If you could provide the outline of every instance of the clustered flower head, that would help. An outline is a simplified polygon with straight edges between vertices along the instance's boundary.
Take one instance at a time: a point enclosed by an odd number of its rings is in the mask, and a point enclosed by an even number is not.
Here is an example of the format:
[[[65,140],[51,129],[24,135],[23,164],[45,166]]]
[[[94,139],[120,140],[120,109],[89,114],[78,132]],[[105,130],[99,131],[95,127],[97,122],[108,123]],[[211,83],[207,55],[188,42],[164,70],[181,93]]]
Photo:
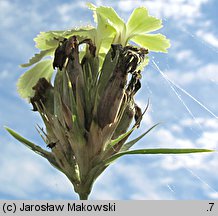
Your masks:
[[[135,9],[126,25],[111,7],[96,7],[90,4],[89,6],[94,12],[95,19],[98,24],[96,28],[90,27],[65,31],[56,31],[42,32],[35,40],[41,52],[33,57],[30,62],[21,66],[26,67],[37,64],[20,77],[18,84],[18,90],[21,96],[28,99],[35,111],[39,112],[45,125],[45,130],[41,126],[37,129],[50,151],[44,149],[25,139],[9,128],[6,128],[14,137],[45,158],[55,167],[66,175],[73,185],[75,192],[79,194],[80,199],[87,199],[96,178],[116,159],[126,154],[187,153],[205,151],[207,150],[179,149],[149,149],[129,150],[134,144],[156,126],[152,127],[136,139],[127,142],[128,138],[133,131],[140,126],[142,118],[148,107],[142,112],[141,108],[136,104],[135,96],[141,87],[142,70],[148,62],[148,51],[159,51],[166,52],[170,42],[161,34],[149,35],[145,33],[161,28],[161,21],[149,15],[146,8]],[[46,56],[52,56],[52,59],[41,60]],[[135,45],[131,45],[131,39]]]
[[[33,110],[40,113],[46,126],[46,130],[45,141],[50,148],[57,168],[63,171],[73,184],[76,191],[80,193],[85,189],[84,193],[89,194],[93,182],[97,177],[108,165],[105,161],[115,154],[120,151],[130,133],[125,134],[135,116],[135,123],[134,127],[139,126],[142,115],[141,109],[136,104],[134,100],[134,96],[141,86],[140,79],[141,77],[140,70],[137,70],[138,65],[143,61],[148,51],[147,49],[130,46],[123,47],[119,44],[112,44],[110,49],[107,54],[100,73],[98,72],[99,64],[96,55],[96,48],[91,40],[78,41],[76,35],[63,40],[55,51],[53,67],[58,69],[57,73],[55,77],[54,86],[44,78],[40,78],[37,83],[33,88],[35,92],[33,97],[30,100],[33,106]],[[79,46],[85,42],[87,45],[87,50],[85,55],[80,62],[79,55]],[[128,82],[128,74],[132,76]],[[122,139],[119,137],[125,135]]]

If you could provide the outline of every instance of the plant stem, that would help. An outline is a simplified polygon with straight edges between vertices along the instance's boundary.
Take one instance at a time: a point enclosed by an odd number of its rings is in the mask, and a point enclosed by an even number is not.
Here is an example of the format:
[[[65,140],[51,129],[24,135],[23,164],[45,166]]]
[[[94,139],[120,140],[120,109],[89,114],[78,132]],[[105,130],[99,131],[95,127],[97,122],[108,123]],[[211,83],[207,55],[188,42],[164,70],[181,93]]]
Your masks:
[[[90,194],[84,193],[80,193],[79,196],[80,200],[88,200],[88,195]]]

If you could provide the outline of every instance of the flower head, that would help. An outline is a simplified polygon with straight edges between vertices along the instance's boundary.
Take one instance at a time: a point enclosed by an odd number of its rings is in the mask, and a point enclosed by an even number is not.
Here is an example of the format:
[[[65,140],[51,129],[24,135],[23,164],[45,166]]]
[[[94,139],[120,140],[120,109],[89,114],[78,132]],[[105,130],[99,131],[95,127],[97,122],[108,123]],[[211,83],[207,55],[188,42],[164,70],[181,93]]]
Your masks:
[[[149,15],[147,8],[135,8],[126,25],[111,7],[95,7],[89,3],[89,7],[93,10],[97,27],[88,27],[63,31],[55,31],[43,32],[35,39],[37,48],[41,49],[40,53],[35,55],[28,63],[21,66],[26,67],[35,65],[19,78],[18,85],[18,90],[21,96],[28,99],[33,107],[33,111],[38,111],[44,122],[46,130],[38,127],[38,131],[45,142],[50,151],[47,151],[27,140],[8,128],[7,129],[13,136],[37,153],[46,158],[52,165],[65,174],[72,183],[75,190],[83,200],[87,198],[96,179],[113,161],[126,154],[183,153],[198,152],[207,150],[143,149],[139,150],[129,150],[133,145],[157,125],[155,125],[136,139],[126,142],[131,133],[140,126],[142,118],[148,107],[142,112],[140,107],[136,104],[135,96],[141,87],[142,70],[148,62],[148,51],[157,51],[166,52],[170,45],[168,40],[161,34],[148,35],[148,33],[162,27],[160,20]],[[41,60],[47,56],[52,56],[52,59]],[[51,80],[55,69],[54,82]],[[135,43],[134,47],[131,41]]]

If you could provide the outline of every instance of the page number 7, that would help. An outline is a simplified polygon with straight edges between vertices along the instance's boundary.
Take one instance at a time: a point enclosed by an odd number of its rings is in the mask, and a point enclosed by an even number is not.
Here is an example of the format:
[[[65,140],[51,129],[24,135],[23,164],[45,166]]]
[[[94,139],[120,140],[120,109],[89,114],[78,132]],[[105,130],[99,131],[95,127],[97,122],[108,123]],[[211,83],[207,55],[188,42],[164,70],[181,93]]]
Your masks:
[[[214,205],[214,203],[209,203],[210,207],[209,211],[212,211],[212,209]]]

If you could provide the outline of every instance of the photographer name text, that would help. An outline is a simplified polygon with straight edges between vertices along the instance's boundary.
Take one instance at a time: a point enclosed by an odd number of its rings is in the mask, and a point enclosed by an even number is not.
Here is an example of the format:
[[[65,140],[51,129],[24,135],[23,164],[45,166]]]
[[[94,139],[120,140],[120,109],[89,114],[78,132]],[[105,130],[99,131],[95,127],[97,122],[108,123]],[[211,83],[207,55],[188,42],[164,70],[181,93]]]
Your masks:
[[[65,210],[66,210],[69,212],[73,211],[76,212],[84,212],[88,211],[101,212],[114,212],[116,211],[116,207],[115,203],[99,204],[93,204],[79,203],[81,204],[76,203],[58,204],[51,204],[47,203],[38,205],[31,205],[23,203],[19,206],[17,210],[18,210],[21,212],[61,212]]]

